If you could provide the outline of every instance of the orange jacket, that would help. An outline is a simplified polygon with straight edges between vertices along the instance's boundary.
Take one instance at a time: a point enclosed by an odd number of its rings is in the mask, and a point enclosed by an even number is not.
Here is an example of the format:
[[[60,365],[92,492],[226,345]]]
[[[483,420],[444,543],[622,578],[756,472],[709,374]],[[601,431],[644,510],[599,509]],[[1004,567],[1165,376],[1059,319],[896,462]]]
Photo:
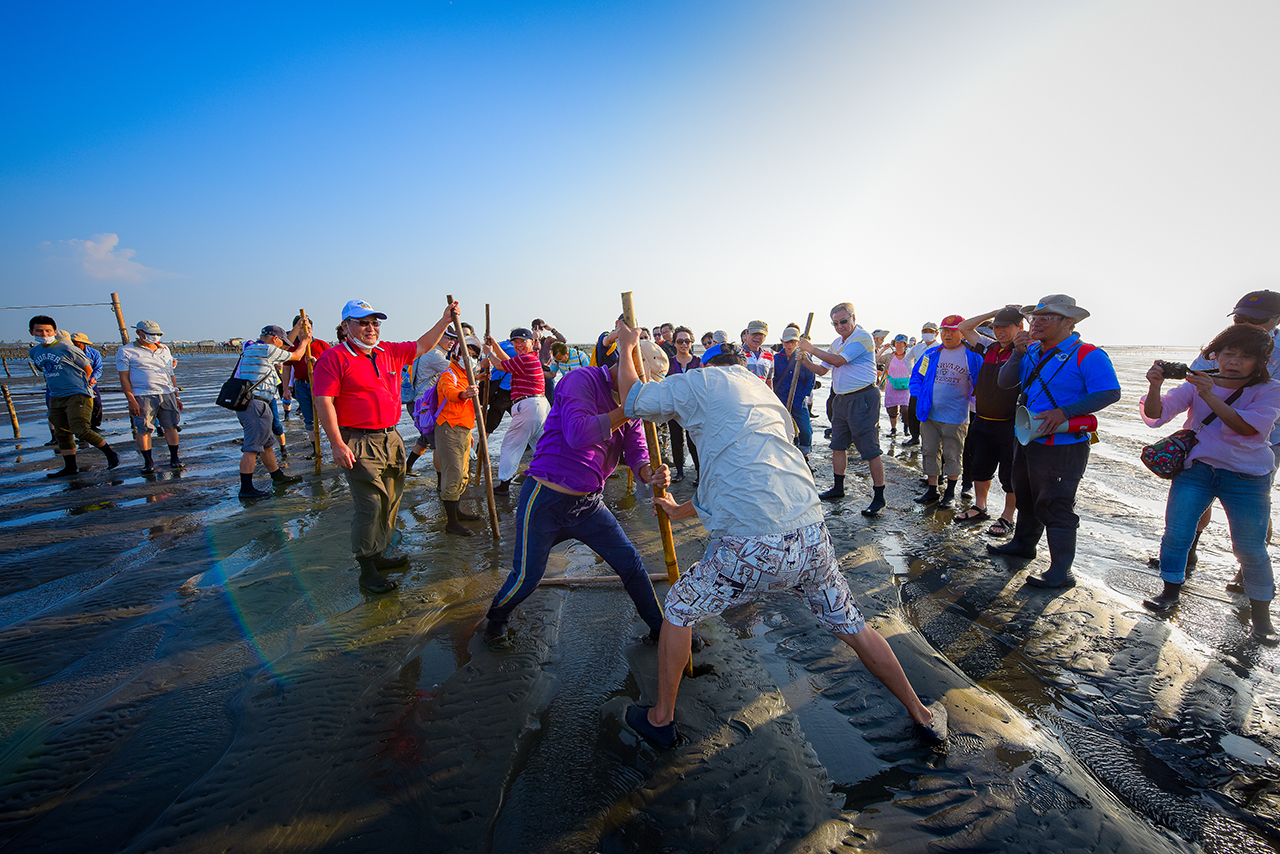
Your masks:
[[[470,428],[475,427],[475,409],[472,399],[460,397],[461,392],[467,389],[469,385],[465,368],[456,362],[451,362],[449,369],[443,372],[437,382],[437,391],[442,403],[435,423]]]

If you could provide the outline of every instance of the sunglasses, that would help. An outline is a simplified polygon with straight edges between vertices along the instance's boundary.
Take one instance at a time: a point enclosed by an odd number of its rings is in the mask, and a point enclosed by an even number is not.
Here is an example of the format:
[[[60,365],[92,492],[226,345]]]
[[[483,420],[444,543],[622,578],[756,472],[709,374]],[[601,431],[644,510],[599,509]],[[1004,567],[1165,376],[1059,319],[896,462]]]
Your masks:
[[[831,325],[834,327],[838,327],[840,326],[849,324],[852,320],[848,318],[843,318],[845,319],[831,321]]]
[[[693,339],[688,338],[679,338],[675,339],[675,344],[691,344]]]
[[[377,328],[381,325],[380,320],[376,319],[368,320],[370,319],[353,319],[350,320],[362,327],[372,327]]]

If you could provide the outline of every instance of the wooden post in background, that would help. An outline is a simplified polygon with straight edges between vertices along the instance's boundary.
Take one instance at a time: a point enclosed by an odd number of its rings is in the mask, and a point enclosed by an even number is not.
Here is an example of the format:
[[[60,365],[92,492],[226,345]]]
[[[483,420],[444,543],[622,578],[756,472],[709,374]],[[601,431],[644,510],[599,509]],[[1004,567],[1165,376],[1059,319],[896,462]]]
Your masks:
[[[490,468],[487,435],[483,418],[483,409],[478,397],[472,399],[477,418],[477,431],[479,439],[479,457],[481,464],[481,471],[484,477],[487,506],[493,539],[499,539],[499,525],[493,488],[492,473]],[[459,318],[454,316],[454,329],[467,375],[469,384],[474,386],[476,382],[474,369]],[[452,295],[447,295],[447,304],[451,305],[454,301]]]
[[[12,397],[7,384],[0,384],[0,389],[3,393],[3,398],[9,413],[15,440],[20,438],[20,430],[18,418],[13,404]]]
[[[319,476],[322,472],[322,458],[321,425],[315,409],[314,394],[312,395],[313,436],[312,434],[313,451],[315,463],[315,474]],[[303,357],[308,367],[309,386],[314,387],[314,366],[317,360],[312,354],[310,341]],[[309,322],[305,309],[299,309],[299,314],[304,324]]]
[[[128,330],[124,318],[121,305],[117,293],[111,293],[111,305],[115,315],[117,322],[122,345],[128,345],[130,341]]]

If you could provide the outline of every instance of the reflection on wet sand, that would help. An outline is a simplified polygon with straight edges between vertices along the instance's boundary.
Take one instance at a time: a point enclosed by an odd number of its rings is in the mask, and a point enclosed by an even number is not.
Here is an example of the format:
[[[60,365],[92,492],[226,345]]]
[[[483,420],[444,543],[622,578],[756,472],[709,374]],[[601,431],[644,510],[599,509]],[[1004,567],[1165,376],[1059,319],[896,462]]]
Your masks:
[[[375,850],[415,843],[436,851],[925,850],[1269,851],[1280,845],[1278,654],[1247,643],[1247,619],[1221,585],[1233,570],[1221,522],[1208,530],[1203,560],[1173,621],[1154,620],[1137,603],[1157,585],[1144,561],[1160,535],[1163,487],[1133,468],[1141,432],[1119,412],[1089,468],[1076,588],[1059,596],[1025,591],[1020,579],[1045,563],[987,558],[984,533],[950,525],[951,510],[926,514],[910,504],[919,467],[909,448],[890,450],[890,514],[870,522],[841,504],[830,508],[827,521],[867,616],[889,640],[914,685],[946,702],[953,736],[942,750],[912,739],[886,690],[796,602],[758,602],[708,622],[677,710],[685,742],[671,752],[655,752],[621,725],[622,709],[653,691],[655,657],[625,592],[610,583],[539,589],[517,614],[513,649],[490,651],[472,631],[511,562],[511,543],[447,537],[432,478],[410,479],[401,509],[401,547],[414,556],[396,595],[373,598],[359,593],[347,542],[349,505],[339,473],[328,465],[290,493],[247,509],[234,500],[237,422],[209,404],[231,359],[188,359],[183,476],[140,477],[133,460],[52,486],[42,476],[55,462],[39,445],[0,442],[7,500],[0,507],[0,804],[0,840],[19,851]],[[660,543],[645,504],[615,478],[605,496],[653,569],[662,568]],[[697,523],[675,523],[682,566],[700,556],[706,541]],[[569,544],[555,562],[567,574],[605,573],[593,556]],[[108,436],[125,443],[128,430],[108,402]],[[38,436],[38,415],[24,412],[24,434]],[[869,490],[853,471],[851,495]]]

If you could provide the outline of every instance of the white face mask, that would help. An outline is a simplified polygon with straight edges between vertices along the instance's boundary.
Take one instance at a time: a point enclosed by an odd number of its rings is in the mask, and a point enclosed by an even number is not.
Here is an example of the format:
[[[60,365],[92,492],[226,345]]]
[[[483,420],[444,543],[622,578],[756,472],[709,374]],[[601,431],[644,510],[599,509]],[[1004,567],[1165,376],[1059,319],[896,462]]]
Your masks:
[[[56,336],[44,336],[34,335],[32,336],[34,343],[44,345],[49,345],[54,343],[56,339]]]
[[[367,353],[370,352],[374,349],[373,345],[367,345],[355,338],[348,336],[345,340],[362,351]]]
[[[155,344],[160,342],[162,336],[158,334],[144,333],[140,333],[140,336],[145,343],[150,343]]]
[[[922,332],[922,340],[927,343],[932,343],[935,339],[935,334],[932,332]]]

